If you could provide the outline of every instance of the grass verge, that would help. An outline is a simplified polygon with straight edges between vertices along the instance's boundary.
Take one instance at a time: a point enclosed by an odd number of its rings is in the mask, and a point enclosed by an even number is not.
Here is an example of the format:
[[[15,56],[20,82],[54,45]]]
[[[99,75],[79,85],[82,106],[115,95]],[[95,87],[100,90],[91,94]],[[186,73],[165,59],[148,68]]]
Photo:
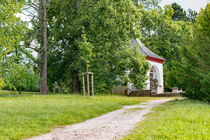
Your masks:
[[[210,138],[210,106],[209,104],[197,101],[187,100],[176,101],[173,101],[168,103],[161,107],[154,108],[152,113],[148,114],[146,119],[137,125],[137,127],[135,131],[130,135],[122,139],[123,140],[160,140],[158,139],[165,140],[209,140]]]
[[[22,139],[48,132],[52,129],[61,126],[68,125],[84,121],[85,120],[99,116],[106,113],[120,108],[124,105],[129,105],[147,101],[153,99],[157,99],[159,98],[141,97],[129,97],[121,96],[101,95],[93,97],[85,97],[77,95],[59,94],[47,95],[45,96],[41,95],[37,95],[37,93],[29,94],[31,93],[25,93],[21,95],[12,95],[5,91],[0,92],[0,139],[4,140],[7,139]]]

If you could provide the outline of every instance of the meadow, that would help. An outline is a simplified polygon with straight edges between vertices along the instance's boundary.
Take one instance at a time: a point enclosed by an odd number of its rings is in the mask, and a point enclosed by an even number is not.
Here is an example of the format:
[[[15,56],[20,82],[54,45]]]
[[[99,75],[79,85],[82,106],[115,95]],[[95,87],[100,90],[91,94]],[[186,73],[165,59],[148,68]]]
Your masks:
[[[22,139],[27,138],[41,134],[49,132],[54,128],[61,126],[69,125],[84,121],[85,120],[96,117],[111,111],[122,108],[122,106],[127,105],[135,104],[147,101],[153,99],[157,99],[159,98],[141,97],[130,97],[115,95],[99,95],[92,97],[86,97],[78,95],[68,94],[59,94],[39,95],[39,93],[30,93],[24,92],[20,95],[16,94],[12,94],[7,91],[0,91],[0,139],[4,140],[7,139]]]
[[[192,100],[184,99],[186,100],[174,101],[170,102],[160,107],[154,108],[152,113],[146,115],[146,119],[138,124],[135,131],[130,135],[122,139],[123,140],[209,140],[210,138],[210,105],[207,103]]]

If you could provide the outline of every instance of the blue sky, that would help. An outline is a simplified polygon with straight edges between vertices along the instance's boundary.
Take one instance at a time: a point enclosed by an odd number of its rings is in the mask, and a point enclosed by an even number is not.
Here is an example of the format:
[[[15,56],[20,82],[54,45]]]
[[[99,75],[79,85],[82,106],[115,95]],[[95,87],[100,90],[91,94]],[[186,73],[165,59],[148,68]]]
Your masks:
[[[170,4],[174,2],[178,3],[183,8],[186,10],[190,9],[189,8],[198,12],[200,11],[200,8],[205,8],[205,7],[209,1],[210,4],[210,0],[162,0],[161,4],[160,4],[163,8],[164,6],[165,5]]]

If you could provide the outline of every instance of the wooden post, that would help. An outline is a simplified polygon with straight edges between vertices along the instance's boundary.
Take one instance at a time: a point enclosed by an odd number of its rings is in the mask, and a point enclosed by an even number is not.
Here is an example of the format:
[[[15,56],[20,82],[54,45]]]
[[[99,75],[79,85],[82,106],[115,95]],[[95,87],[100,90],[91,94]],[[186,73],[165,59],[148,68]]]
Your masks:
[[[86,92],[85,94],[85,79],[84,74],[82,74],[83,86],[83,94],[85,97]]]
[[[87,71],[87,88],[88,96],[90,96],[89,81],[89,73]]]
[[[94,96],[94,79],[93,72],[91,77],[92,87],[92,96]]]

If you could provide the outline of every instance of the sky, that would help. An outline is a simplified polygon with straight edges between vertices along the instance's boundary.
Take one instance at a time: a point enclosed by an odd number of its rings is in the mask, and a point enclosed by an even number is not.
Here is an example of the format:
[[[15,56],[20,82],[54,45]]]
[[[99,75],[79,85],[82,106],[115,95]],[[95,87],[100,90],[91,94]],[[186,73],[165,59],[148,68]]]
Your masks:
[[[189,8],[196,11],[197,12],[199,12],[201,8],[205,8],[205,7],[209,1],[210,4],[210,0],[162,0],[161,4],[160,2],[161,7],[164,7],[164,5],[171,4],[175,2],[179,4],[179,6],[180,4],[182,8],[187,11]]]

